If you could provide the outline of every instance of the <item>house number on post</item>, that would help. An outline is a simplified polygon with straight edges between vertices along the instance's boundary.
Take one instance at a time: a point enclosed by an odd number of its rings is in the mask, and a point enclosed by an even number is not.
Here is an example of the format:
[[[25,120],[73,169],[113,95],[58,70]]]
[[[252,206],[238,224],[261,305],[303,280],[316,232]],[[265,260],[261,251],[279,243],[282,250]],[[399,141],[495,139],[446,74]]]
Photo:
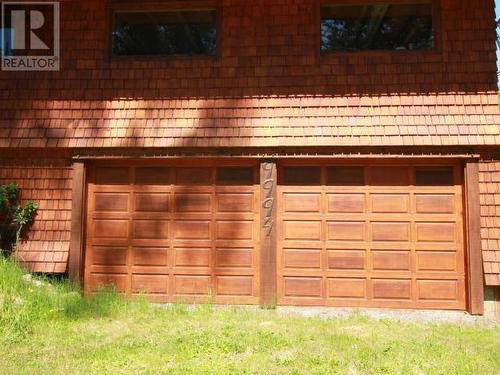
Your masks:
[[[264,173],[264,177],[262,185],[263,195],[262,200],[263,218],[263,227],[266,232],[266,236],[270,236],[272,231],[275,224],[273,216],[275,203],[274,194],[276,183],[274,177],[274,173],[275,163],[264,163],[263,166]]]

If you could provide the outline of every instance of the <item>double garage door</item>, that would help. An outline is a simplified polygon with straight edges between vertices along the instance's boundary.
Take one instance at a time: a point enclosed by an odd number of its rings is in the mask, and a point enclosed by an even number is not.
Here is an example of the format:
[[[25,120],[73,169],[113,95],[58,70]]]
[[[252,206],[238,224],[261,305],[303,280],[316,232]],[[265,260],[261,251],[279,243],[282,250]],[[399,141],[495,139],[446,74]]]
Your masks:
[[[276,199],[273,205],[276,221],[273,226],[276,252],[276,298],[278,305],[465,309],[465,270],[462,173],[459,165],[451,164],[431,166],[412,163],[294,162],[278,162],[278,179],[275,183]],[[269,229],[267,220],[261,221],[262,206],[268,211],[269,203],[261,193],[258,162],[235,163],[180,161],[169,164],[97,164],[90,166],[88,176],[85,276],[85,290],[90,293],[101,285],[113,283],[120,292],[127,294],[144,294],[154,301],[164,302],[209,300],[216,303],[258,304],[260,293],[260,239]]]

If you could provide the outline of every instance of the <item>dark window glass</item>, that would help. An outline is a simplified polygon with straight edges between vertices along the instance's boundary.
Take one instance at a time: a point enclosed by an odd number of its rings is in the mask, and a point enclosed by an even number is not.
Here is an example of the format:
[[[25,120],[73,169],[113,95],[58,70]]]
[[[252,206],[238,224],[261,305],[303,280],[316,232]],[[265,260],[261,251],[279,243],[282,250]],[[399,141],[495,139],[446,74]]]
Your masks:
[[[447,167],[436,168],[416,168],[416,186],[450,186],[454,185],[454,172],[452,167]]]
[[[113,39],[113,54],[118,56],[137,55],[212,55],[216,53],[216,10],[184,10],[182,11],[154,12],[122,12],[114,14]]]
[[[387,50],[422,50],[434,48],[433,11],[432,2],[427,3],[401,4],[382,3],[374,5],[332,5],[322,7],[321,14],[321,48],[322,52],[333,51]]]
[[[95,183],[101,185],[122,185],[129,184],[129,167],[97,167],[95,170]]]
[[[175,183],[178,185],[188,186],[193,185],[213,185],[212,172],[212,168],[190,167],[184,167],[182,168],[175,168]]]
[[[254,181],[254,174],[253,168],[249,167],[225,167],[221,168],[217,168],[217,185],[252,185]]]
[[[168,185],[170,180],[169,176],[170,172],[170,169],[165,167],[137,167],[135,173],[135,183],[141,185]]]
[[[337,186],[364,186],[364,167],[328,167],[327,170],[327,184]]]
[[[305,185],[303,186],[320,185],[321,183],[321,167],[285,167],[284,172],[283,181],[285,185]]]

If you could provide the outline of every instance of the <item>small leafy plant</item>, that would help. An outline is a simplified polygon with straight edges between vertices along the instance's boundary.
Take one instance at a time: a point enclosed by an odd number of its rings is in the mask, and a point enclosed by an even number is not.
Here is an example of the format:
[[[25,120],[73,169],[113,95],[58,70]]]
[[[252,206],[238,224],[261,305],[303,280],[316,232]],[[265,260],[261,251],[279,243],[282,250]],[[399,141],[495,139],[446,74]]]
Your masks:
[[[38,209],[38,204],[32,201],[27,201],[22,207],[20,200],[20,189],[15,183],[4,185],[0,185],[0,247],[2,255],[11,255],[17,248],[21,240],[25,237],[33,222]]]

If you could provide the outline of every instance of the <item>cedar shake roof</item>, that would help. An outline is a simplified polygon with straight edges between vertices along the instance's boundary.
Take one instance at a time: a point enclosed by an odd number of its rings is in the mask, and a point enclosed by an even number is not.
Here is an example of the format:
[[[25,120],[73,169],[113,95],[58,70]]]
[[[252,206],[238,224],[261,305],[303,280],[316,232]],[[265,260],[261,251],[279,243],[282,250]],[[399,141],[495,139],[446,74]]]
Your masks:
[[[0,146],[6,148],[29,147],[71,147],[223,147],[316,146],[475,146],[500,144],[500,112],[497,93],[491,92],[480,94],[459,94],[328,97],[275,97],[153,100],[69,101],[30,101],[0,100]]]

